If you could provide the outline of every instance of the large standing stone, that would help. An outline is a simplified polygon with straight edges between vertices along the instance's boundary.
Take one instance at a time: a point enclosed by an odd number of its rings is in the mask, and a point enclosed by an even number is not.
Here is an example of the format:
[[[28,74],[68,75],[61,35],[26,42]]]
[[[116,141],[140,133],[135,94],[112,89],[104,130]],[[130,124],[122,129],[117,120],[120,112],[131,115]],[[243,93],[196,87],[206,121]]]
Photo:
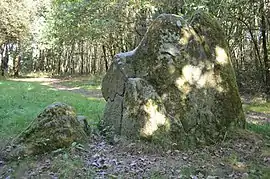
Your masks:
[[[85,119],[79,119],[80,117],[77,118],[76,114],[73,108],[67,104],[61,103],[53,103],[44,109],[32,122],[27,128],[12,141],[10,145],[7,149],[5,154],[7,158],[22,157],[31,155],[40,154],[54,150],[59,148],[68,147],[74,142],[80,142],[85,141],[87,137],[86,132],[84,128],[88,129],[85,123]]]
[[[104,114],[103,121],[106,126],[111,126],[116,133],[130,137],[143,137],[161,140],[166,143],[175,143],[180,147],[185,144],[211,143],[223,138],[231,127],[239,127],[244,128],[245,124],[245,120],[233,69],[223,31],[215,19],[205,14],[199,13],[188,19],[181,16],[167,14],[161,15],[153,22],[138,47],[133,51],[116,55],[114,60],[103,80],[102,85],[102,93],[107,102]]]

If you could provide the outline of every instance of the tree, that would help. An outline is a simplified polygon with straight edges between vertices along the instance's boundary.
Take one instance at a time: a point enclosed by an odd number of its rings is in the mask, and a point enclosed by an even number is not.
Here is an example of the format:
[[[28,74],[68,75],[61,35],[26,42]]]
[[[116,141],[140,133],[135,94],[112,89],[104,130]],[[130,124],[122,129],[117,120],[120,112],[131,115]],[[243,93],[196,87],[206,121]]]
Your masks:
[[[190,17],[199,11],[205,11],[210,13],[217,18],[225,31],[238,81],[240,88],[251,91],[255,89],[263,89],[269,94],[270,89],[269,85],[270,77],[269,72],[269,27],[270,5],[267,0],[243,0],[239,1],[225,0],[191,0],[187,1],[181,0],[105,0],[101,1],[95,0],[90,1],[86,0],[10,0],[4,0],[0,2],[0,11],[4,18],[0,18],[0,37],[2,69],[7,69],[7,62],[14,57],[19,60],[14,53],[20,53],[22,57],[20,61],[23,68],[29,71],[43,71],[55,74],[71,74],[78,73],[83,74],[96,73],[103,74],[108,68],[115,54],[131,50],[135,48],[139,44],[151,22],[160,14],[165,13],[181,14]],[[12,60],[16,66],[18,60]]]
[[[0,19],[0,47],[1,55],[0,53],[1,63],[1,75],[4,76],[4,75],[8,70],[8,64],[10,55],[10,51],[14,50],[13,49],[13,44],[18,44],[20,43],[22,39],[24,39],[27,34],[29,29],[30,15],[29,10],[27,6],[27,1],[21,0],[20,1],[14,0],[4,0],[0,1],[0,12],[2,16]]]

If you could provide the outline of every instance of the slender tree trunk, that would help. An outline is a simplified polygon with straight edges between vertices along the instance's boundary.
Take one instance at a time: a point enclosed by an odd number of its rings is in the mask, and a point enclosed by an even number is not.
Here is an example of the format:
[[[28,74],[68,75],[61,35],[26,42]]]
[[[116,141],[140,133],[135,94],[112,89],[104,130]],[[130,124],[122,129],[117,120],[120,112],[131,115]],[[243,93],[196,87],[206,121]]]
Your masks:
[[[262,1],[261,4],[261,26],[262,40],[263,58],[265,70],[265,82],[266,92],[269,99],[270,97],[270,64],[268,56],[267,41],[267,35],[266,28],[267,30],[265,15],[263,9],[264,11],[264,1]]]
[[[105,65],[105,69],[107,72],[109,67],[107,58],[105,45],[102,45],[103,53]]]
[[[260,57],[260,51],[257,40],[256,39],[254,36],[254,35],[251,28],[250,27],[245,21],[239,18],[237,19],[240,21],[247,27],[251,37],[251,39],[254,45],[256,57],[255,59],[259,62],[262,67],[261,55]],[[257,70],[259,70],[258,68]]]
[[[8,69],[9,54],[8,54],[9,52],[8,43],[6,44],[4,44],[4,49],[5,49],[2,54],[1,69],[1,75],[4,76],[5,76],[6,73],[7,75]]]
[[[84,43],[82,40],[80,44],[81,44],[81,48],[80,48],[81,50],[80,54],[81,60],[81,68],[80,73],[83,74],[84,70],[84,62],[85,64],[84,59]]]
[[[43,71],[44,69],[44,50],[39,50],[39,56],[38,69],[37,70],[39,71]]]
[[[21,57],[20,48],[20,44],[18,43],[16,50],[16,55],[14,59],[13,60],[13,67],[14,75],[15,77],[19,77],[19,74],[21,62]]]
[[[14,75],[15,77],[19,77],[19,75],[21,64],[21,58],[22,58],[20,54],[18,56],[17,54],[17,59],[16,70],[14,71]]]
[[[14,75],[15,77],[19,77],[20,67],[21,69],[21,57],[22,59],[21,54],[20,50],[21,51],[20,43],[18,42],[16,50],[16,56],[13,60],[13,67]]]
[[[71,70],[71,74],[74,74],[75,72],[75,64],[74,55],[75,45],[75,41],[72,45],[72,48],[69,56],[72,66]]]
[[[93,61],[92,68],[92,74],[96,74],[97,64],[97,47],[95,44],[93,48],[94,48],[94,50],[93,54],[94,52],[93,57],[92,63]]]
[[[64,67],[64,73],[66,73],[70,70],[71,66],[70,68],[70,63],[71,63],[69,58],[68,51],[64,45],[63,49],[64,47],[64,52],[63,56],[64,54],[64,59],[63,59],[65,64]]]
[[[90,73],[91,75],[92,69],[92,46],[93,45],[89,44],[88,51],[88,66],[87,64],[88,73]]]
[[[1,76],[4,76],[4,71],[3,67],[4,61],[4,51],[5,45],[1,45],[0,49],[1,55],[0,53],[1,61],[1,67],[0,65]]]
[[[61,61],[62,50],[60,50],[60,52],[58,54],[56,60],[55,58],[55,63],[57,63],[57,73],[59,76],[62,72],[62,59]]]

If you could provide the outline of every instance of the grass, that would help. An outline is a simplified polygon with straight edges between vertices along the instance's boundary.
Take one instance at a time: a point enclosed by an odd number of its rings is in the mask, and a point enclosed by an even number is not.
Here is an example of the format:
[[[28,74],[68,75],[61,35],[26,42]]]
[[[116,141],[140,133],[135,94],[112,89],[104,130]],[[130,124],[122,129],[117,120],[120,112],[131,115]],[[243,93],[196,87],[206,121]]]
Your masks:
[[[265,117],[270,118],[270,102],[264,101],[266,100],[258,99],[254,98],[249,104],[245,104],[243,105],[245,112],[253,112],[264,115]],[[248,130],[254,131],[254,132],[262,135],[270,139],[270,123],[264,122],[260,124],[261,123],[253,123],[249,122],[247,128],[248,126]]]
[[[249,130],[262,135],[267,138],[270,139],[270,125],[269,123],[265,124],[261,125],[263,124],[258,124],[248,123],[247,127],[248,129]]]
[[[89,121],[93,122],[97,122],[101,117],[105,102],[103,100],[87,98],[79,94],[68,92],[58,91],[53,89],[46,86],[43,86],[38,83],[21,82],[7,81],[0,81],[0,137],[0,143],[2,143],[1,140],[8,140],[12,137],[21,132],[46,106],[54,102],[63,102],[70,105],[74,107],[78,114],[79,115],[83,115],[88,117]]]
[[[63,102],[74,107],[78,115],[83,115],[88,117],[89,122],[94,123],[99,121],[103,112],[105,101],[100,99],[88,98],[79,94],[70,92],[58,91],[54,89],[36,82],[19,82],[4,80],[0,81],[0,149],[9,141],[26,128],[29,124],[46,106],[54,102]],[[91,171],[83,171],[84,161],[79,155],[67,153],[61,154],[52,158],[51,162],[52,162],[51,168],[52,172],[58,173],[59,177],[64,178],[77,178],[79,177],[86,178],[82,175],[91,176]],[[25,172],[39,165],[38,159],[32,158],[18,161],[9,164],[9,167],[13,168],[14,172],[14,178],[19,178],[25,175]],[[36,178],[52,178],[48,175],[40,176],[37,172]],[[0,168],[0,173],[5,170],[1,171],[1,165]]]
[[[261,135],[264,139],[265,146],[261,155],[265,157],[269,157],[270,155],[270,146],[269,148],[270,140],[270,124],[269,122],[265,122],[259,123],[248,122],[247,127],[248,130]],[[255,113],[256,116],[262,115],[265,117],[270,118],[270,102],[264,101],[266,100],[258,99],[254,98],[251,102],[252,103],[245,104],[243,105],[245,112],[250,112]],[[261,166],[261,162],[258,162],[260,163],[254,161],[254,162],[249,165],[254,168],[251,172],[249,176],[249,178],[258,178],[259,175],[262,179],[270,178],[270,171],[269,167]]]

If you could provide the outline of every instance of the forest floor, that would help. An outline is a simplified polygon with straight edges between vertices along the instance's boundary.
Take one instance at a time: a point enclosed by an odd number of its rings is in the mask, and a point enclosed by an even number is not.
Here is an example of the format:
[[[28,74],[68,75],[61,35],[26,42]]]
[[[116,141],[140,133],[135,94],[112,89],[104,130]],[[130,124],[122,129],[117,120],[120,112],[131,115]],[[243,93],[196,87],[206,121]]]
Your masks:
[[[61,149],[51,153],[10,162],[6,162],[0,158],[0,178],[195,178],[206,178],[210,179],[217,178],[270,178],[270,104],[263,100],[260,96],[254,97],[247,95],[242,95],[243,106],[245,111],[248,122],[248,130],[236,131],[235,134],[228,135],[228,139],[220,144],[193,149],[180,151],[173,149],[165,151],[159,147],[143,141],[130,141],[120,138],[113,139],[113,142],[100,135],[96,134],[91,137],[88,144],[76,144],[67,149]],[[30,95],[36,100],[41,93],[44,94],[43,98],[38,99],[38,103],[45,102],[39,108],[41,109],[50,99],[59,100],[72,104],[80,112],[97,120],[102,115],[102,111],[105,104],[100,91],[100,78],[78,77],[78,78],[64,78],[59,79],[45,78],[34,78],[14,79],[4,82],[5,86],[15,86],[18,81],[20,82],[20,88],[25,88],[27,94],[23,100],[33,101],[28,99]],[[15,109],[18,102],[12,93],[8,99],[11,106]],[[4,91],[0,87],[0,100],[7,99],[2,94],[7,92],[11,94],[11,88]],[[22,128],[15,129],[10,132],[4,132],[0,134],[4,136],[11,135]],[[1,116],[1,109],[6,106],[0,104],[0,118]],[[8,127],[0,124],[0,130]],[[28,116],[30,117],[36,115],[36,112]],[[38,90],[32,92],[32,88]],[[2,141],[0,137],[0,147]],[[3,115],[2,118],[8,118]],[[18,90],[16,86],[14,90]],[[68,99],[64,97],[68,95]]]

